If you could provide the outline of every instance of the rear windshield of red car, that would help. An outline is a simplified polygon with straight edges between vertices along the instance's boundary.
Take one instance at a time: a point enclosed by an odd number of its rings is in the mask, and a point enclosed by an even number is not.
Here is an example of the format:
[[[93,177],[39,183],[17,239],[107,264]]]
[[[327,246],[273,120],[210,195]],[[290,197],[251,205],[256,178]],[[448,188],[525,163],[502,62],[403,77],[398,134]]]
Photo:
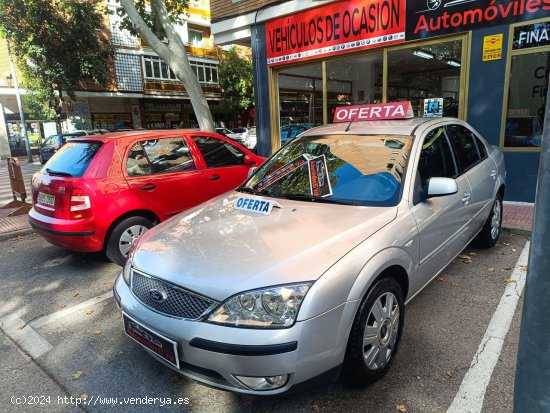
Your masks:
[[[95,156],[102,144],[101,142],[77,142],[69,142],[60,149],[50,160],[42,170],[51,175],[55,175],[76,177],[80,177],[84,174],[92,160]]]

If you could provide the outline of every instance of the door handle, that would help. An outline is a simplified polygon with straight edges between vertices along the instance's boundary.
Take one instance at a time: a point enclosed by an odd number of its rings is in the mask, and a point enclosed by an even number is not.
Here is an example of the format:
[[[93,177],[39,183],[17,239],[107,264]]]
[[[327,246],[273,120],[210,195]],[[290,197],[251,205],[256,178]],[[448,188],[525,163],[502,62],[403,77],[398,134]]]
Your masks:
[[[218,175],[213,175],[209,177],[208,180],[212,181],[216,181],[220,179],[220,176]]]
[[[491,178],[496,179],[497,173],[497,171],[496,170],[492,170],[490,174]]]
[[[471,194],[467,192],[463,194],[463,196],[461,200],[463,203],[467,203],[470,199],[471,198]]]
[[[153,184],[147,184],[141,187],[140,188],[140,189],[146,191],[150,191],[156,189],[157,186]]]

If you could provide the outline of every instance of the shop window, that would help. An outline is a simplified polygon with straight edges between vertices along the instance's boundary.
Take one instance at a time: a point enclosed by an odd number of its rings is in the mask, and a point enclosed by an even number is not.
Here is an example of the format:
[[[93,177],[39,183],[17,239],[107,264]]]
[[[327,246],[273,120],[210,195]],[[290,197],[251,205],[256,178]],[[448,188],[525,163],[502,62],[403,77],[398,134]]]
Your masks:
[[[388,51],[388,63],[387,98],[388,102],[397,101],[412,101],[415,115],[424,116],[424,99],[443,98],[442,116],[459,117],[460,78],[461,72],[462,40],[457,40],[395,50]]]
[[[303,131],[315,126],[323,123],[322,66],[320,62],[315,64],[286,69],[278,73],[279,102],[280,116],[280,138],[281,146],[283,146]]]
[[[548,81],[548,75],[550,68],[550,50],[541,52],[517,55],[511,57],[511,65],[504,137],[504,148],[512,148],[539,147],[541,146]]]
[[[382,102],[383,70],[383,52],[374,53],[334,60],[327,61],[327,100],[328,122],[332,123],[336,107],[344,105],[354,105],[361,104],[378,103]]]

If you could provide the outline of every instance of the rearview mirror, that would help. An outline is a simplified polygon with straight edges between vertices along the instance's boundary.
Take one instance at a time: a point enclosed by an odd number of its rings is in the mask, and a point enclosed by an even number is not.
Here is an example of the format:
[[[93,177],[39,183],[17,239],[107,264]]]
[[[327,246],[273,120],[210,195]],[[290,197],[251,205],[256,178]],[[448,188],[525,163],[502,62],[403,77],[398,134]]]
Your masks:
[[[454,194],[458,192],[458,187],[455,179],[442,177],[433,177],[428,179],[425,185],[425,191],[428,198],[435,197],[446,196]]]

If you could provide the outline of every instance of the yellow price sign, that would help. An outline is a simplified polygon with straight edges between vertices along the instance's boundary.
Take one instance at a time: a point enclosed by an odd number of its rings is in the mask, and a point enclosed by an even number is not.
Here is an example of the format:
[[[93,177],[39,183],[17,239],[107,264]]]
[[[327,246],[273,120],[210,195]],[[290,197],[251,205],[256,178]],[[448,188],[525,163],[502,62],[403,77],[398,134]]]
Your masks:
[[[484,37],[483,46],[483,56],[482,61],[491,61],[498,60],[502,59],[503,38],[503,34],[501,33]]]

